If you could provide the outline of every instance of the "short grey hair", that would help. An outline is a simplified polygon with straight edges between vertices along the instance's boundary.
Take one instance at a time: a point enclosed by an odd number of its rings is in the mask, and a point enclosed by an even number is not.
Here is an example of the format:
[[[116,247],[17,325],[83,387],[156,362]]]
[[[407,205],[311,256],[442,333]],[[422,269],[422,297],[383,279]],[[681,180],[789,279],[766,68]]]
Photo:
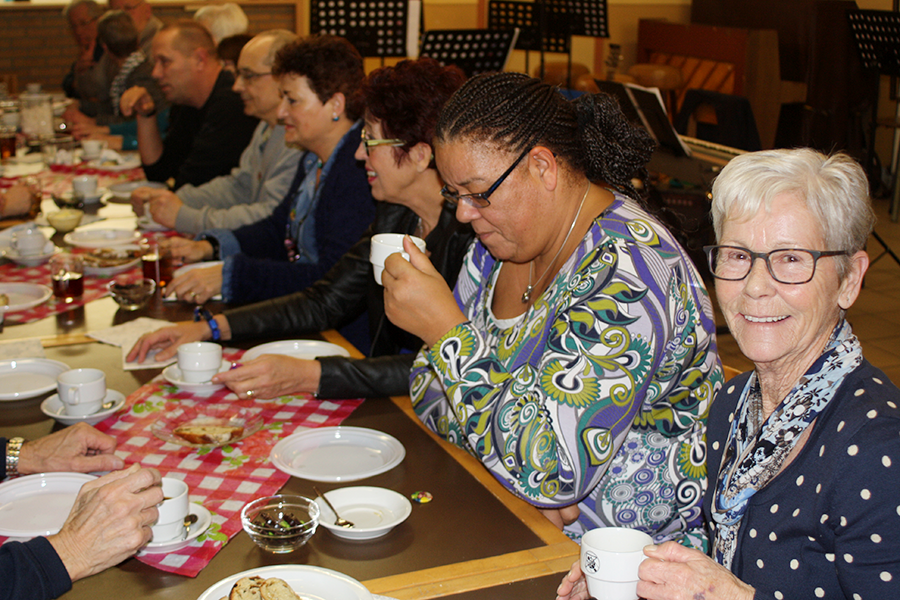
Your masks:
[[[216,44],[223,39],[233,35],[247,33],[249,26],[249,19],[241,8],[236,3],[228,3],[224,4],[211,4],[198,9],[193,18],[203,24],[210,32]]]
[[[67,20],[71,11],[81,5],[88,5],[89,13],[92,18],[99,18],[104,12],[104,7],[99,4],[94,0],[72,0],[69,4],[64,7],[62,14]]]
[[[875,222],[866,174],[860,165],[848,155],[839,152],[829,156],[808,148],[770,150],[739,155],[729,162],[714,181],[712,189],[712,216],[716,239],[720,241],[724,222],[728,219],[752,218],[762,207],[769,211],[775,198],[783,194],[792,194],[804,202],[807,208],[821,225],[827,250],[846,250],[852,255],[864,248]],[[839,276],[843,277],[849,265],[849,257],[838,257]]]
[[[262,63],[267,66],[271,67],[274,63],[276,53],[286,45],[295,41],[298,37],[295,33],[286,29],[272,29],[260,33],[254,38],[265,38],[271,40],[271,44],[268,52]]]

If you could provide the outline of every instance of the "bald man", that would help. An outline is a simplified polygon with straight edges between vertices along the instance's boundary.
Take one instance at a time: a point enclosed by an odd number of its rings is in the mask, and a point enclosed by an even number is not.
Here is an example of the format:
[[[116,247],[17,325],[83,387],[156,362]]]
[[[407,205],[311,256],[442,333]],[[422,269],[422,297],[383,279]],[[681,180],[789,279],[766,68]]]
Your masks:
[[[253,37],[243,48],[237,62],[237,75],[233,89],[242,97],[245,114],[261,119],[252,140],[242,154],[239,165],[229,175],[218,177],[201,186],[187,184],[174,192],[141,187],[132,194],[132,201],[138,214],[142,213],[145,202],[149,202],[152,218],[158,223],[183,233],[195,234],[214,228],[233,229],[256,222],[270,215],[286,194],[299,164],[300,151],[284,146],[284,125],[278,124],[277,112],[281,97],[277,79],[272,76],[271,71],[276,52],[296,38],[295,34],[286,30],[270,30]]]
[[[252,138],[259,119],[245,114],[240,96],[232,90],[235,78],[221,67],[212,38],[203,26],[193,21],[184,20],[163,28],[154,36],[151,49],[154,66],[152,74],[172,106],[169,117],[169,126],[164,136],[159,129],[155,115],[158,108],[149,92],[141,86],[132,87],[121,96],[120,108],[123,115],[137,115],[138,148],[148,180],[169,183],[174,190],[186,184],[200,185],[229,172],[238,165],[241,154]]]

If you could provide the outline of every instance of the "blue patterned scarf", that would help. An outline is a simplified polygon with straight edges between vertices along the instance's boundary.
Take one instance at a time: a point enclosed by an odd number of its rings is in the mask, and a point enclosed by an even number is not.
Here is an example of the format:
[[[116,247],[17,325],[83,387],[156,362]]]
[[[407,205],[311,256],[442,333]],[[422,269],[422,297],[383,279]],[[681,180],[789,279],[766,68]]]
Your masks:
[[[829,404],[846,376],[862,362],[861,347],[849,324],[843,319],[835,328],[825,350],[757,431],[753,432],[752,406],[762,400],[756,372],[752,373],[739,399],[726,443],[712,504],[712,517],[716,524],[715,555],[717,562],[730,570],[737,544],[737,535],[750,498],[776,476],[806,429]]]

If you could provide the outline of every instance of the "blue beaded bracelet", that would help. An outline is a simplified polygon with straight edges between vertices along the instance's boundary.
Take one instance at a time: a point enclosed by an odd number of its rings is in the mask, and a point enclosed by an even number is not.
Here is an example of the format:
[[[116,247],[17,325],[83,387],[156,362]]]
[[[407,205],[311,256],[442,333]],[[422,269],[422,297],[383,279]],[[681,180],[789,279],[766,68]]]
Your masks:
[[[205,319],[210,328],[212,333],[212,341],[219,341],[221,338],[221,334],[220,329],[211,312],[204,307],[198,306],[194,308],[194,321],[198,323],[201,319]]]

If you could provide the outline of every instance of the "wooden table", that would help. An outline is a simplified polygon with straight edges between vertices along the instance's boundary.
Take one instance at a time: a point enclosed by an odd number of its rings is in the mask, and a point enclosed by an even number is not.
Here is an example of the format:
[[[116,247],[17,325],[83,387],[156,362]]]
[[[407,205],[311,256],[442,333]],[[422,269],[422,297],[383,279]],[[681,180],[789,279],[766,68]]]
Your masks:
[[[257,548],[243,531],[233,538],[195,579],[162,572],[132,559],[102,573],[76,583],[67,600],[125,596],[131,598],[192,599],[223,577],[254,567],[279,564],[308,564],[334,569],[362,581],[371,592],[403,600],[447,597],[459,600],[553,597],[556,585],[578,555],[578,548],[531,506],[510,494],[470,455],[435,438],[413,415],[408,397],[368,399],[343,423],[376,429],[391,434],[403,443],[408,454],[402,464],[388,472],[350,484],[386,487],[407,495],[422,489],[433,494],[434,502],[414,505],[411,518],[383,538],[364,543],[339,540],[322,527],[305,547],[289,555],[271,555]],[[93,341],[83,334],[143,315],[179,321],[190,317],[190,307],[181,303],[162,303],[158,298],[145,309],[131,313],[120,311],[110,298],[94,301],[68,317],[61,315],[30,324],[7,326],[0,335],[0,340],[40,336],[48,358],[64,361],[72,367],[100,366],[106,373],[109,387],[128,395],[158,374],[158,370],[122,371],[120,349]],[[41,398],[0,404],[0,435],[38,437],[60,426],[40,413]],[[292,477],[283,490],[311,496],[312,482]],[[345,346],[356,356],[360,354],[336,332],[324,332],[321,338]],[[318,484],[325,492],[336,485]],[[270,340],[258,340],[244,348]]]

